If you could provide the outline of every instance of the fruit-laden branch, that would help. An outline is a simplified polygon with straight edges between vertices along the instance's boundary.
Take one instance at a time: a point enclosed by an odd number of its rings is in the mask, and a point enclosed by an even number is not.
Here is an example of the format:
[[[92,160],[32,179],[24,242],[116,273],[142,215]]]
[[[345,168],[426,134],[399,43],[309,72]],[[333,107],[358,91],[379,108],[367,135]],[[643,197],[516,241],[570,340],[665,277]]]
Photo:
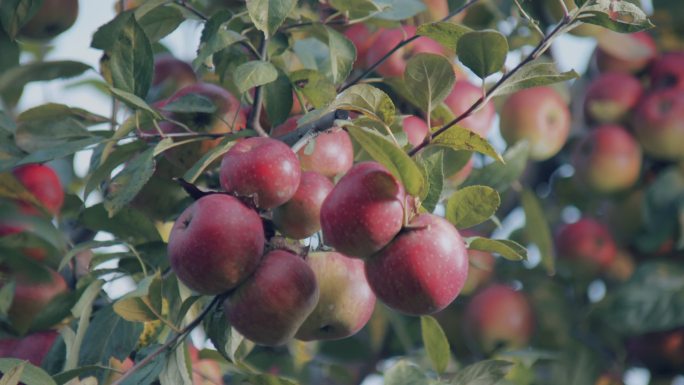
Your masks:
[[[179,332],[153,352],[137,363],[123,374],[119,379],[111,385],[120,385],[134,373],[154,360],[158,356],[166,350],[170,348],[196,328],[215,306],[223,299],[223,295],[217,295],[213,299],[197,317]]]
[[[341,92],[356,84],[365,78],[397,51],[401,48],[409,44],[420,37],[420,35],[415,35],[401,41],[387,53],[370,66],[356,78],[342,86],[337,92]],[[448,20],[464,11],[479,0],[468,0],[465,4],[449,13],[449,14],[440,21],[443,22]]]
[[[319,119],[313,122],[304,125],[282,136],[275,138],[291,146],[295,152],[302,148],[307,142],[319,134],[333,127],[335,120],[347,119],[349,115],[347,110],[336,110],[323,116]]]

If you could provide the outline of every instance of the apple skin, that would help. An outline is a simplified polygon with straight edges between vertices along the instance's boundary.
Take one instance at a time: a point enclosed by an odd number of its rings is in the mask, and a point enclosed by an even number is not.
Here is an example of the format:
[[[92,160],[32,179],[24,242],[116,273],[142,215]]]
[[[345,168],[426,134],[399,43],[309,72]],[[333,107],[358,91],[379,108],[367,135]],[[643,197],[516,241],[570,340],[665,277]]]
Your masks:
[[[57,339],[59,333],[53,330],[47,330],[30,334],[20,338],[8,338],[0,340],[0,358],[14,358],[28,361],[35,366],[40,367],[43,360]]]
[[[229,192],[245,197],[253,196],[258,207],[264,209],[271,209],[283,204],[292,198],[296,192],[301,180],[301,167],[296,155],[289,147],[282,142],[271,138],[253,137],[237,142],[223,157],[220,170],[220,181],[222,188]]]
[[[679,160],[684,159],[684,146],[680,145],[684,142],[684,92],[676,89],[670,89],[651,92],[645,96],[638,105],[633,120],[633,127],[636,136],[646,154],[655,158],[665,160]]]
[[[593,80],[587,89],[584,107],[585,116],[588,121],[600,123],[618,123],[624,120],[628,115],[636,106],[642,96],[643,88],[639,80],[628,74],[616,72],[612,73],[605,73]]]
[[[53,215],[57,215],[62,207],[64,200],[64,191],[58,176],[53,169],[48,166],[37,164],[28,164],[14,168],[13,173],[14,177]],[[35,209],[27,202],[21,202],[21,206],[26,206],[24,212],[39,214],[39,211]]]
[[[34,319],[48,304],[52,299],[68,290],[66,282],[62,276],[53,270],[48,270],[51,277],[49,281],[40,281],[34,280],[22,274],[15,274],[15,290],[13,300],[8,312],[9,319],[13,325],[24,328],[28,328]]]
[[[353,43],[356,48],[356,59],[354,63],[354,68],[366,68],[367,58],[369,50],[373,45],[378,35],[378,31],[371,31],[366,24],[358,23],[350,26],[345,30],[344,35],[347,38]]]
[[[450,94],[445,98],[444,102],[451,110],[456,117],[468,110],[478,99],[482,97],[482,89],[465,80],[457,80]],[[493,104],[489,102],[477,112],[459,122],[459,125],[472,131],[483,137],[487,136],[492,126],[496,111]]]
[[[651,89],[665,89],[674,88],[680,90],[684,90],[684,52],[669,52],[661,55],[655,59],[654,59],[649,68],[649,72],[651,80]]]
[[[283,250],[275,250],[266,254],[255,273],[244,283],[239,286],[223,303],[226,316],[232,326],[246,338],[260,345],[273,346],[281,345],[293,338],[299,328],[316,306],[319,298],[319,290],[315,273],[301,257]]]
[[[348,133],[339,127],[333,127],[332,129],[320,134],[313,139],[313,152],[309,151],[306,146],[298,151],[297,153],[301,167],[304,171],[314,171],[327,177],[332,178],[345,173],[352,167],[354,158],[354,151],[352,142]],[[289,118],[271,131],[271,135],[275,137],[281,137],[297,128],[297,121],[302,115],[297,115]]]
[[[653,38],[646,32],[642,31],[629,34],[619,35],[618,39],[624,39],[625,44],[620,44],[619,51],[622,55],[615,56],[615,53],[609,52],[604,48],[602,48],[600,44],[596,51],[596,62],[600,72],[612,72],[637,73],[646,67],[657,54],[657,46]],[[604,29],[603,34],[611,34],[618,35],[616,32],[606,31]],[[611,45],[617,42],[610,39]],[[637,50],[641,52],[630,52]]]
[[[405,192],[400,182],[383,166],[376,162],[362,162],[355,165],[346,175],[341,178],[323,203],[320,216],[323,235],[326,243],[347,256],[365,258],[378,251],[390,242],[403,227]]]
[[[583,138],[579,142],[573,154],[573,165],[580,181],[592,190],[601,193],[612,193],[624,190],[634,185],[639,179],[642,161],[642,152],[638,143],[626,129],[617,125],[603,125],[591,131]]]
[[[161,54],[154,57],[154,76],[152,82],[152,87],[149,93],[150,101],[156,101],[168,98],[177,91],[193,84],[197,83],[198,79],[191,65],[181,60],[176,58],[170,54]]]
[[[504,103],[501,113],[500,131],[503,137],[510,146],[521,140],[527,140],[530,144],[530,158],[539,161],[546,160],[558,153],[566,142],[569,134],[571,117],[569,109],[566,103],[557,91],[549,87],[534,87],[519,91],[511,95]]]
[[[316,252],[307,255],[307,262],[314,272],[320,289],[320,296],[316,307],[298,330],[296,338],[304,341],[319,340],[335,340],[344,338],[354,335],[365,326],[371,317],[376,304],[376,297],[369,286],[364,273],[364,262],[358,259],[348,257],[336,252]]]
[[[595,273],[601,270],[607,269],[614,261],[617,251],[616,245],[614,239],[609,230],[606,226],[594,219],[585,217],[576,222],[562,226],[555,236],[555,244],[557,253],[560,258],[577,265],[580,269],[589,273]]]
[[[293,197],[289,201],[273,210],[273,221],[280,232],[287,237],[295,239],[303,239],[308,237],[320,230],[320,211],[322,203],[335,185],[327,178],[315,172],[303,172],[299,186]]]
[[[373,291],[380,300],[395,310],[412,315],[432,314],[443,309],[456,298],[464,286],[468,273],[468,255],[463,241],[458,231],[447,220],[432,214],[421,214],[411,220],[408,227],[385,247],[366,261],[366,277]]]
[[[402,124],[403,130],[406,134],[409,142],[413,147],[417,146],[423,142],[428,134],[430,130],[427,125],[426,121],[421,118],[414,115],[410,115],[403,118]]]
[[[419,53],[423,53],[444,54],[444,49],[440,44],[433,40],[426,37],[421,37],[413,42],[401,48],[395,52],[376,68],[376,72],[384,77],[398,77],[403,76],[408,58]],[[416,27],[412,26],[401,26],[403,27],[390,29],[381,29],[372,44],[372,49],[367,50],[366,67],[369,67],[379,60],[393,48],[403,40],[414,36],[416,32]]]
[[[19,36],[26,38],[40,40],[50,39],[55,37],[70,28],[75,22],[79,12],[78,0],[44,0],[38,11],[20,30]]]
[[[652,375],[669,375],[677,373],[682,373],[682,368],[684,368],[684,327],[672,330],[649,333],[632,338],[627,341],[627,349],[629,359],[647,367],[651,371]]]
[[[222,293],[235,287],[242,282],[254,272],[258,265],[264,249],[265,236],[262,222],[257,213],[248,208],[235,198],[224,194],[212,194],[203,197],[187,208],[176,221],[169,236],[168,253],[172,269],[184,284],[201,294],[213,295]]]
[[[475,294],[466,307],[464,324],[466,337],[472,339],[476,346],[486,353],[490,353],[503,346],[507,348],[521,348],[527,345],[531,338],[535,328],[534,314],[528,298],[522,293],[517,291],[506,285],[498,284],[488,287]]]

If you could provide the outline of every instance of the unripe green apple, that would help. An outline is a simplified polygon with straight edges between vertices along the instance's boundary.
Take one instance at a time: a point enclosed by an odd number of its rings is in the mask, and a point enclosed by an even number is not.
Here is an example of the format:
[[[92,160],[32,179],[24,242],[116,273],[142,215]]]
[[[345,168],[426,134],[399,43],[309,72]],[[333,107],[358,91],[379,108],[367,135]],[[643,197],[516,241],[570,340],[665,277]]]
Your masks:
[[[20,29],[19,36],[27,38],[40,40],[53,38],[70,28],[75,22],[79,11],[78,0],[44,0],[37,13]]]
[[[293,197],[283,205],[276,207],[273,211],[273,220],[278,230],[285,236],[296,239],[303,239],[308,237],[320,230],[320,210],[323,202],[334,186],[330,180],[322,175],[314,172],[303,172],[299,186]]]
[[[669,160],[680,160],[684,159],[684,120],[684,91],[673,89],[653,91],[644,97],[637,107],[633,122],[634,132],[644,151],[648,155],[658,159]]]

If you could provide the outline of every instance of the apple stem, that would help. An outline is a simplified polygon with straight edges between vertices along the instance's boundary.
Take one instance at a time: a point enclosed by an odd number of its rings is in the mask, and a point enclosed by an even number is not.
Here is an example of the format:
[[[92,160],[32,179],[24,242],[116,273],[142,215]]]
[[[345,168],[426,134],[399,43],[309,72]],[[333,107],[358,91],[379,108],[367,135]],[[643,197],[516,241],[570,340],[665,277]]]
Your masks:
[[[546,37],[544,33],[540,28],[537,22],[531,17],[529,15],[523,8],[519,2],[519,0],[514,0],[515,3],[518,9],[521,14],[527,21],[530,26],[543,38]],[[562,3],[563,3],[563,0],[558,0]],[[567,14],[567,9],[566,11],[566,16]]]
[[[255,89],[255,94],[254,98],[253,105],[249,119],[249,127],[256,131],[259,136],[264,137],[268,137],[268,135],[262,127],[260,122],[261,114],[263,106],[263,91],[262,86],[257,86]],[[265,34],[260,45],[260,54],[261,60],[267,60],[267,38]]]

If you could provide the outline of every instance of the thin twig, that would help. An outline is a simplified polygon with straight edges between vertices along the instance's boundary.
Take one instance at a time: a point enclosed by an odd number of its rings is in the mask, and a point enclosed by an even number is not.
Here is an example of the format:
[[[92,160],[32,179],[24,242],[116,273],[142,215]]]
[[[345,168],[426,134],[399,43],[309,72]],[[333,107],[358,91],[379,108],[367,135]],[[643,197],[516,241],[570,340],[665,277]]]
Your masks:
[[[566,19],[569,15],[569,10],[564,0],[558,0],[560,3],[564,13],[564,17],[566,17]]]
[[[263,107],[263,87],[258,85],[255,89],[255,93],[254,98],[252,109],[250,113],[248,126],[257,132],[258,135],[264,137],[268,137],[268,135],[262,127],[260,122],[261,114]],[[260,55],[263,60],[267,60],[267,37],[264,35],[263,39],[260,46]]]
[[[545,35],[535,20],[529,16],[529,14],[525,11],[521,5],[518,0],[514,0],[517,7],[519,11],[522,15],[539,35],[543,37],[544,39]],[[563,2],[563,0],[559,1]]]
[[[343,19],[338,19],[336,20],[328,20],[323,22],[323,23],[316,21],[303,22],[290,24],[280,28],[280,31],[286,31],[286,30],[298,28],[310,26],[318,24],[329,25],[343,25],[347,23],[347,20]]]
[[[208,21],[209,19],[208,17],[198,10],[191,5],[189,3],[188,5],[186,0],[180,0],[176,2],[178,4],[195,15],[199,18],[204,21]]]

